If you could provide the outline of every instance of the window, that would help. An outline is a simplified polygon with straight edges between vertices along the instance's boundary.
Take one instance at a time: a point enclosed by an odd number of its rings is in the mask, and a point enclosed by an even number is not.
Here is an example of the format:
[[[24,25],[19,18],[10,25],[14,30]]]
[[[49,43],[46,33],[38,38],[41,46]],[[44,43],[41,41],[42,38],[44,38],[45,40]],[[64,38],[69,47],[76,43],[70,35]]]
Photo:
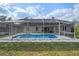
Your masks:
[[[38,31],[38,27],[36,25],[36,31]]]
[[[66,30],[66,26],[63,26],[62,30],[64,30],[62,31]]]
[[[74,28],[71,28],[71,32],[74,32]]]
[[[64,25],[62,29],[64,32]]]

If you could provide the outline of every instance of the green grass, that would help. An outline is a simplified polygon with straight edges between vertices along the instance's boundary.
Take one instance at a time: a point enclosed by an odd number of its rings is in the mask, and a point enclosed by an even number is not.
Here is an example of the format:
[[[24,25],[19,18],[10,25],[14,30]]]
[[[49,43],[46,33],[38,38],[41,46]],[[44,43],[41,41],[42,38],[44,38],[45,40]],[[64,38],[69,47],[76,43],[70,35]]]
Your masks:
[[[0,35],[0,38],[6,37],[10,35]]]
[[[5,55],[14,56],[78,56],[79,54],[79,43],[69,43],[71,42],[67,43],[63,42],[62,44],[62,42],[58,43],[54,42],[53,44],[52,42],[46,43],[36,43],[28,42],[24,43],[22,41],[21,43],[17,42],[11,43],[12,42],[8,43],[0,43],[0,55],[2,55],[7,56]]]
[[[76,35],[76,38],[79,38],[79,26],[77,26],[76,30],[76,34],[75,32]]]

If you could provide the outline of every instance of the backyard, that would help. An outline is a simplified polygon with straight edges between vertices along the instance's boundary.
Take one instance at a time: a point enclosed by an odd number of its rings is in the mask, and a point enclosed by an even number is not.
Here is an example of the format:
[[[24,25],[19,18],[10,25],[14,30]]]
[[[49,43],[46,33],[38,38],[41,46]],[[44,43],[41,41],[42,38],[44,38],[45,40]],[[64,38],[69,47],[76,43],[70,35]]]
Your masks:
[[[69,43],[71,42],[67,43],[63,42],[58,43],[54,42],[44,43],[46,42],[40,43],[42,42],[38,43],[33,42],[35,43],[29,42],[19,42],[21,43],[17,42],[13,42],[15,43],[9,42],[11,43],[7,42],[9,43],[4,42],[6,43],[0,43],[0,55],[6,56],[4,55],[17,56],[40,56],[38,55],[43,56],[47,56],[45,55],[52,56],[62,56],[67,55],[68,56],[73,55],[77,55],[75,56],[79,55],[79,43]]]
[[[1,42],[0,45],[0,55],[5,56],[79,56],[79,42],[71,42],[73,43],[69,42],[48,42],[50,43],[46,42],[48,43],[44,42]],[[79,29],[78,31],[79,27],[79,25],[76,30],[76,37],[79,38]],[[7,35],[1,35],[0,37],[9,36]]]

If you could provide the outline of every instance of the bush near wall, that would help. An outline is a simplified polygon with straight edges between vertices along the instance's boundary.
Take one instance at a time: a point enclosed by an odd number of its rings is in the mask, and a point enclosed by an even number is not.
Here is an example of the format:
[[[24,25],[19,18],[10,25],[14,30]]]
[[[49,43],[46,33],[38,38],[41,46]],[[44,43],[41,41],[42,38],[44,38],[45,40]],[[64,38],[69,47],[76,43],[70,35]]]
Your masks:
[[[76,38],[79,38],[79,26],[77,26],[76,29]]]

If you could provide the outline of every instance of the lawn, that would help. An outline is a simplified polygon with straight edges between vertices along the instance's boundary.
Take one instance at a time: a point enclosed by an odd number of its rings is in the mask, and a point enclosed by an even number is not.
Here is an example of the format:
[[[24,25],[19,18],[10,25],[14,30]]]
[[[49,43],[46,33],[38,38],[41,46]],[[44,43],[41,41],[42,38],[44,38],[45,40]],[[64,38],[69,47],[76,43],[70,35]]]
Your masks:
[[[15,43],[9,42],[11,43],[7,42],[9,43],[6,42],[4,43],[0,43],[0,55],[4,56],[2,55],[7,56],[7,55],[12,56],[73,56],[71,55],[75,56],[79,55],[79,43],[69,43],[71,42],[67,43],[63,42],[62,44],[62,42],[58,43],[54,42],[44,43],[39,43],[25,42],[19,42],[21,43],[17,42],[13,42]]]
[[[0,38],[6,37],[10,35],[5,34],[7,35],[0,35]]]

